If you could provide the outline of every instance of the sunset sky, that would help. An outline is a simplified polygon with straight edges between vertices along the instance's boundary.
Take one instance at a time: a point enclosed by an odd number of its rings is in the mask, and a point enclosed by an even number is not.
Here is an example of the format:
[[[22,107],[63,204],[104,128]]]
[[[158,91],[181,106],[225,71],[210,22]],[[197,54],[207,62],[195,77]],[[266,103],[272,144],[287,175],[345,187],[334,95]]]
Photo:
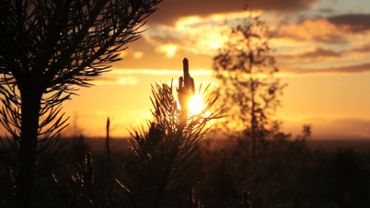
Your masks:
[[[190,61],[190,72],[195,79],[196,85],[213,83],[211,67],[212,58],[225,40],[222,32],[227,24],[233,24],[246,13],[244,9],[246,5],[268,22],[272,35],[271,44],[276,50],[277,65],[280,70],[279,77],[288,85],[282,98],[282,105],[277,112],[277,117],[283,121],[283,131],[297,133],[303,124],[312,124],[314,138],[334,139],[349,138],[370,138],[370,0],[259,0],[255,1],[235,0],[164,0],[159,5],[159,10],[148,19],[148,23],[141,39],[129,45],[129,49],[121,54],[123,60],[114,64],[111,71],[96,79],[94,87],[79,90],[79,95],[64,104],[64,109],[70,117],[71,126],[66,130],[66,134],[76,133],[91,136],[101,136],[105,134],[105,120],[108,115],[111,119],[113,136],[118,137],[127,136],[130,129],[144,125],[149,118],[151,105],[149,100],[151,85],[157,82],[169,82],[178,78],[181,73],[182,59],[186,56]]]

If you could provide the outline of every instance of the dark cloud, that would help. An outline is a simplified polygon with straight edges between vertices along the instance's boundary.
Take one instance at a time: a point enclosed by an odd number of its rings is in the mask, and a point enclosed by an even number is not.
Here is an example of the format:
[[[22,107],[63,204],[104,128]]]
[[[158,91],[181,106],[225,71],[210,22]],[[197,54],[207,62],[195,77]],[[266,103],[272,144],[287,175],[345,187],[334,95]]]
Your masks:
[[[347,26],[351,28],[354,32],[361,32],[365,30],[370,30],[370,14],[343,14],[345,15],[340,15],[329,17],[328,20],[332,23],[341,26]]]
[[[185,37],[176,36],[178,35],[169,32],[164,34],[159,34],[153,33],[151,34],[150,39],[154,40],[157,44],[175,43],[181,43],[181,39]]]
[[[321,8],[323,9],[319,9],[320,13],[329,14],[334,14],[335,12],[336,11],[332,8]]]
[[[313,5],[317,0],[286,0],[282,1],[270,0],[260,0],[256,1],[238,0],[163,0],[159,5],[159,10],[153,14],[149,21],[151,23],[160,23],[164,24],[173,23],[173,21],[180,17],[194,15],[207,15],[215,13],[221,13],[230,12],[241,11],[246,8],[263,10],[276,11],[295,11],[299,10],[306,9]]]
[[[322,48],[318,48],[314,51],[308,52],[301,54],[301,57],[304,58],[310,58],[327,57],[339,57],[343,55],[339,52],[338,52],[331,50]]]
[[[322,72],[333,72],[344,73],[348,73],[365,72],[370,71],[370,63],[364,63],[366,64],[353,65],[349,66],[337,67],[326,69],[322,69],[318,71]]]
[[[367,53],[365,52],[370,52],[370,43],[369,43],[367,44],[366,44],[360,47],[356,48],[351,51],[355,52],[363,52]]]
[[[337,44],[344,44],[348,43],[348,40],[344,37],[338,34],[327,34],[323,35],[317,35],[312,38],[313,41],[318,42],[326,43]]]
[[[332,72],[347,73],[364,72],[370,71],[370,63],[366,63],[364,64],[354,65],[341,67],[337,67],[329,69],[322,69],[319,71],[326,72]]]
[[[284,70],[284,71],[288,72],[299,73],[297,74],[314,73],[352,73],[369,72],[370,70],[370,63],[363,63],[365,64],[352,65],[348,66],[336,67],[325,68],[315,69],[306,69],[300,68],[302,69],[294,68],[295,69],[292,68]]]
[[[278,57],[281,58],[285,58],[283,59],[290,58],[306,58],[310,59],[326,57],[338,57],[342,56],[342,54],[341,52],[337,52],[329,49],[320,48],[316,48],[315,50],[299,54],[291,55],[282,55]]]

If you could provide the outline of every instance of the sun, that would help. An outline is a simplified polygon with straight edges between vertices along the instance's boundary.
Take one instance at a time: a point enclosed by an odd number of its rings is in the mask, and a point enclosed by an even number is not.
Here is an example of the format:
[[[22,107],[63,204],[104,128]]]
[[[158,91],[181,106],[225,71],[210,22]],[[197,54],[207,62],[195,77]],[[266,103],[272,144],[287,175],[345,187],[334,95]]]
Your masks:
[[[194,95],[189,99],[188,104],[189,114],[192,115],[197,115],[201,114],[204,109],[205,109],[205,105],[200,95]]]

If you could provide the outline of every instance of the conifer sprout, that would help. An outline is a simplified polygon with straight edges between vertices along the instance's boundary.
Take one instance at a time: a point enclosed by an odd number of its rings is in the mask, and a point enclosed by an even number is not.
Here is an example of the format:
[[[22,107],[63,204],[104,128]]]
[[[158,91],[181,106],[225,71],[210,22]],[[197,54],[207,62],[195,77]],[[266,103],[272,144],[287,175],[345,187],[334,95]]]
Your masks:
[[[206,108],[196,115],[189,115],[187,104],[196,91],[193,78],[189,75],[188,60],[184,58],[184,76],[179,78],[179,89],[176,91],[173,85],[161,84],[155,84],[152,88],[152,96],[151,100],[153,107],[152,113],[153,117],[152,121],[148,124],[149,130],[133,130],[131,142],[134,154],[130,155],[125,164],[123,172],[120,178],[119,183],[126,194],[128,200],[132,203],[132,207],[187,207],[192,206],[197,203],[192,201],[194,192],[193,190],[197,181],[197,174],[200,170],[200,162],[199,141],[204,135],[208,129],[207,123],[214,119],[220,118],[222,114],[223,109],[213,112],[208,112],[208,107],[214,105],[218,99],[218,95],[212,94],[207,94],[208,87],[199,90],[205,95],[204,104]]]

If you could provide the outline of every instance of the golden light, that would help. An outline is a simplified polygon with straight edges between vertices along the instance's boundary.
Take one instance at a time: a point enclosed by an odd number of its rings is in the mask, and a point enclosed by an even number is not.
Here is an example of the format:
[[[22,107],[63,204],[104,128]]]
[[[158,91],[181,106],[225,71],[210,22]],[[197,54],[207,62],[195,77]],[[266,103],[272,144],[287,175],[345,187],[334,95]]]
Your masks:
[[[189,114],[192,115],[197,115],[201,113],[205,108],[206,107],[200,95],[194,95],[189,99],[188,104]]]

